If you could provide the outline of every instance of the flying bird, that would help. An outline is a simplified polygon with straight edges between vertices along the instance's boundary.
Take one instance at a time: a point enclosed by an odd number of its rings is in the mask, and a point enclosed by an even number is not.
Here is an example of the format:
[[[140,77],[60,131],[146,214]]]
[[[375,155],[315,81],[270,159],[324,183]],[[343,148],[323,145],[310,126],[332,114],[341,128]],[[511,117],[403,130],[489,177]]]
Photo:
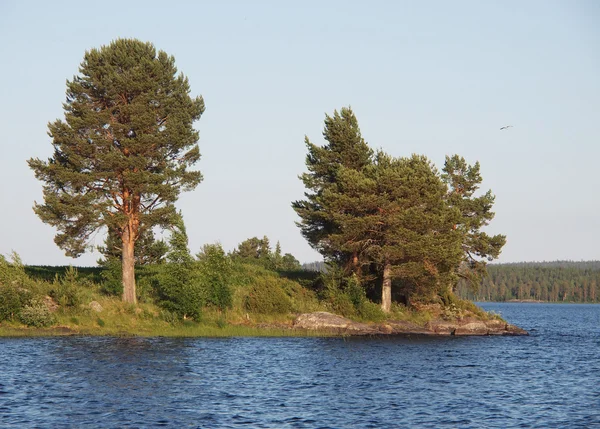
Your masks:
[[[510,125],[506,125],[508,126],[504,126],[500,128],[500,130],[504,130],[514,126]]]

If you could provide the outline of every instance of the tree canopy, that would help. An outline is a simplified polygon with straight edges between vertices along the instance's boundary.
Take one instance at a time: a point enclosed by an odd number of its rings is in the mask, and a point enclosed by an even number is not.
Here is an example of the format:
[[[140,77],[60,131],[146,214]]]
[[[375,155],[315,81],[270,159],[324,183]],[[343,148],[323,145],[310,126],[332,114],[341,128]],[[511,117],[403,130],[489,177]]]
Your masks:
[[[304,200],[292,202],[292,206],[301,219],[298,225],[311,246],[320,252],[328,262],[333,263],[366,286],[370,282],[379,281],[382,309],[389,312],[392,299],[392,283],[401,286],[406,298],[436,294],[443,296],[454,288],[460,276],[464,278],[473,277],[485,266],[483,259],[492,260],[498,256],[505,240],[501,235],[491,237],[480,230],[493,218],[492,206],[495,197],[489,192],[478,198],[474,194],[481,182],[478,163],[471,167],[461,156],[448,157],[442,175],[426,157],[419,155],[395,158],[379,150],[375,155],[360,135],[357,119],[349,108],[345,108],[331,116],[326,115],[324,136],[327,143],[320,148],[306,140],[308,151],[306,162],[308,172],[300,177],[307,189]]]
[[[174,205],[181,191],[193,190],[202,180],[201,172],[189,169],[201,158],[198,146],[199,133],[192,126],[205,110],[203,97],[191,98],[188,79],[176,70],[175,58],[162,51],[157,51],[153,45],[133,39],[118,39],[106,46],[86,52],[77,75],[67,82],[67,98],[63,105],[65,117],[47,125],[55,153],[46,161],[32,157],[28,162],[36,177],[44,183],[43,190],[44,202],[33,207],[40,219],[58,229],[54,242],[70,256],[77,257],[87,249],[90,236],[103,227],[117,234],[122,243],[123,285],[123,301],[136,302],[134,270],[134,244],[149,230],[156,226],[167,227],[177,214]]]
[[[332,200],[335,200],[338,205],[343,203],[340,199],[331,198],[339,192],[338,174],[342,167],[359,173],[373,163],[373,151],[362,137],[356,116],[350,107],[345,107],[338,111],[334,111],[333,116],[326,115],[323,136],[327,143],[323,146],[314,145],[306,136],[305,141],[308,151],[306,159],[307,172],[299,176],[306,188],[305,199],[296,201],[291,204],[301,220],[298,224],[302,233],[312,247],[321,253],[327,260],[334,261],[347,265],[350,271],[357,271],[359,266],[358,255],[355,249],[341,248],[331,241],[332,235],[338,233],[342,226],[333,216]],[[336,208],[346,212],[352,211],[352,207]]]

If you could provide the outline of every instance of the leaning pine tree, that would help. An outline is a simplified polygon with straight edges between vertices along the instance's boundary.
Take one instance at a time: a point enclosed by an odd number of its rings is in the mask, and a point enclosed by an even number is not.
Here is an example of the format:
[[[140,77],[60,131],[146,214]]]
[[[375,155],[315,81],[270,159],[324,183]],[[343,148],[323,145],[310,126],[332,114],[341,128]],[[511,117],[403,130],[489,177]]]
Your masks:
[[[348,272],[356,272],[360,269],[359,249],[346,246],[343,250],[332,241],[332,235],[337,234],[341,226],[334,217],[336,211],[353,211],[353,206],[339,207],[340,199],[331,198],[332,194],[341,196],[337,176],[341,167],[359,172],[371,165],[373,161],[373,151],[362,137],[356,116],[350,108],[343,107],[339,112],[335,110],[333,116],[326,115],[323,136],[327,143],[323,146],[315,145],[305,138],[308,154],[306,158],[307,172],[299,176],[306,188],[305,199],[293,202],[292,206],[300,218],[299,226],[303,235],[312,247],[321,253],[329,261],[335,262],[345,267]],[[331,203],[335,199],[338,204],[334,207]]]
[[[481,230],[493,219],[495,214],[492,209],[495,198],[490,189],[480,197],[475,195],[482,181],[479,162],[472,165],[467,164],[464,158],[457,155],[447,156],[443,170],[442,178],[449,188],[446,197],[447,204],[459,211],[460,217],[454,227],[461,235],[462,259],[454,268],[457,275],[469,282],[473,289],[477,288],[486,272],[486,261],[491,261],[498,258],[506,241],[506,236],[501,234],[491,236]],[[456,282],[451,285],[451,291],[456,287]]]
[[[180,192],[194,189],[202,179],[201,172],[188,170],[200,157],[198,145],[199,133],[191,127],[204,111],[203,97],[191,98],[188,79],[177,71],[174,58],[161,51],[157,52],[153,44],[129,39],[119,39],[106,46],[86,52],[77,76],[67,83],[67,100],[64,104],[65,118],[49,124],[49,132],[55,152],[46,162],[33,157],[28,162],[36,177],[43,182],[44,204],[35,204],[34,209],[41,220],[57,228],[56,243],[68,256],[77,257],[86,251],[91,234],[103,227],[115,231],[122,241],[122,257],[123,302],[135,303],[134,248],[136,241],[153,226],[169,226],[176,215],[174,204]]]

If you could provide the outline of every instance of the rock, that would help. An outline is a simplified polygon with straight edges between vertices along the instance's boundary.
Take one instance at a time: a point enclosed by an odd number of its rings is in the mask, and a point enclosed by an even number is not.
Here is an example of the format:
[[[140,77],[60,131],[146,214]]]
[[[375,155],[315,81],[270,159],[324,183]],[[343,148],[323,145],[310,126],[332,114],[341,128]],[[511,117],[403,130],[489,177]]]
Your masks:
[[[89,303],[89,308],[98,313],[103,311],[103,308],[97,301],[93,301]]]
[[[473,318],[466,318],[461,320],[451,321],[435,319],[429,322],[423,328],[413,323],[402,321],[389,321],[378,324],[369,324],[361,323],[327,312],[316,312],[299,315],[294,322],[294,328],[299,329],[327,331],[335,334],[356,335],[429,335],[448,336],[452,335],[463,336],[504,335],[528,335],[527,331],[496,319],[484,321]]]
[[[434,320],[427,323],[425,327],[429,334],[442,335],[454,335],[457,326],[456,322],[449,322],[441,320]]]
[[[327,329],[346,329],[352,321],[343,317],[326,312],[317,312],[313,313],[302,314],[297,317],[294,322],[294,328],[316,330]]]
[[[349,319],[327,312],[316,312],[312,313],[302,314],[295,319],[293,327],[298,329],[317,330],[332,331],[338,333],[346,333],[354,335],[365,335],[381,333],[378,328],[363,323],[355,322]]]
[[[529,335],[529,333],[525,330],[514,325],[508,324],[507,323],[504,332],[500,335],[507,335],[516,336]]]
[[[481,321],[472,321],[464,324],[460,324],[456,327],[454,331],[454,335],[488,335],[489,329],[485,322]]]
[[[50,312],[56,312],[59,306],[58,303],[55,302],[53,298],[49,296],[45,296],[43,300],[43,303]]]

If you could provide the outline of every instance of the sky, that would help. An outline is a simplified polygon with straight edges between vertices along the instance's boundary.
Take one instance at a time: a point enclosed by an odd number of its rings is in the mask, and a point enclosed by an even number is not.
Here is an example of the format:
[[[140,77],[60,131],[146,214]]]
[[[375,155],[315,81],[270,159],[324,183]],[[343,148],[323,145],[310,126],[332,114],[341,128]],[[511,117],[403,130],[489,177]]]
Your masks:
[[[441,170],[446,155],[459,154],[471,163],[481,162],[482,191],[493,190],[496,216],[485,231],[508,236],[499,262],[600,259],[600,6],[598,1],[370,1],[163,1],[44,2],[0,0],[0,145],[0,254],[18,253],[26,265],[95,265],[98,253],[88,253],[73,261],[52,242],[56,231],[33,214],[33,201],[42,202],[42,186],[25,163],[30,157],[46,159],[53,154],[46,124],[64,116],[66,81],[76,75],[85,51],[105,45],[118,38],[138,38],[175,57],[178,69],[189,78],[192,96],[203,95],[207,109],[195,126],[200,132],[201,161],[197,164],[205,179],[194,191],[183,194],[177,204],[184,217],[193,254],[204,244],[219,242],[228,252],[249,237],[265,235],[303,263],[322,259],[301,236],[291,202],[303,198],[304,187],[298,176],[306,170],[304,136],[321,146],[324,115],[350,105],[358,118],[363,137],[375,149],[382,149],[394,156],[427,155]],[[98,232],[90,244],[102,245],[105,236]]]

